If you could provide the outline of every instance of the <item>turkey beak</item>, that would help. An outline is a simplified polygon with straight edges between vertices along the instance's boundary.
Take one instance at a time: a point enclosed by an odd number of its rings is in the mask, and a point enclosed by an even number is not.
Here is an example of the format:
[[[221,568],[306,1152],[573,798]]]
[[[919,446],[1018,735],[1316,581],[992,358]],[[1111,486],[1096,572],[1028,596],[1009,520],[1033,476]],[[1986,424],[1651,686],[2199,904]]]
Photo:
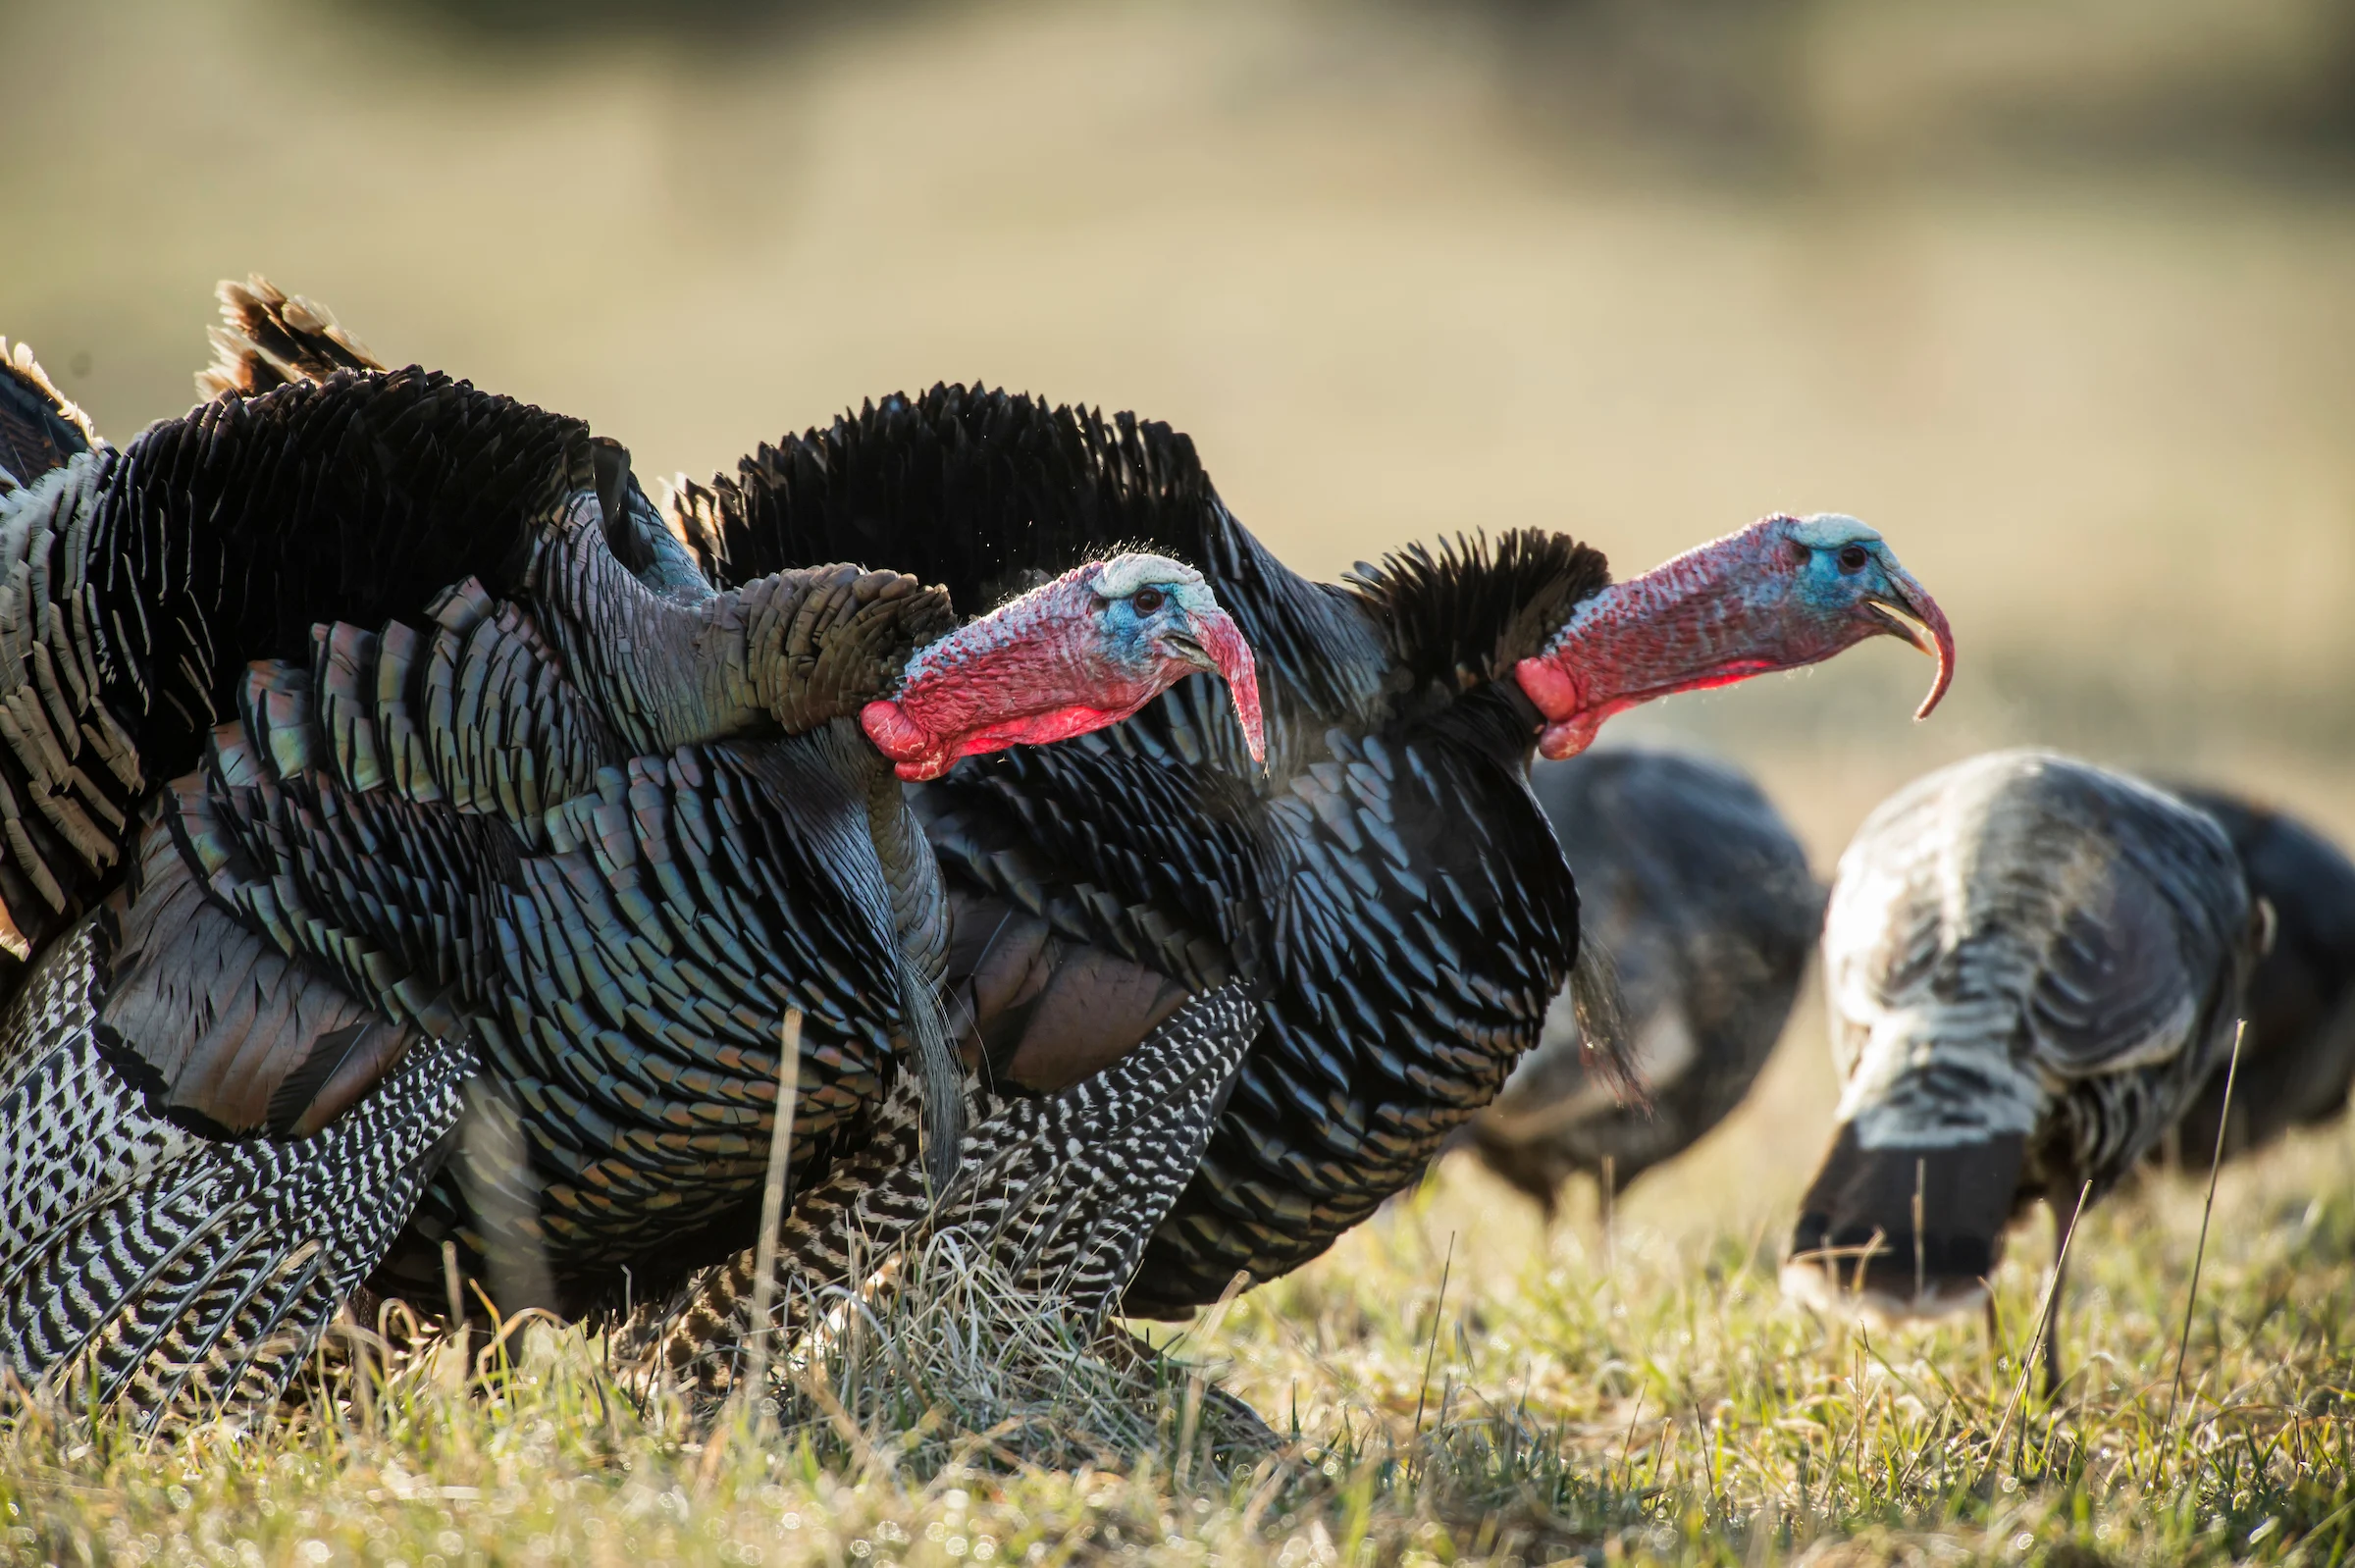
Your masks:
[[[1950,623],[1934,600],[1910,574],[1886,560],[1883,567],[1893,589],[1888,595],[1871,595],[1863,602],[1889,624],[1877,629],[1903,638],[1933,658],[1937,666],[1933,685],[1914,715],[1917,720],[1924,719],[1937,707],[1952,682],[1956,653]]]
[[[1162,641],[1180,657],[1202,669],[1219,674],[1226,682],[1252,759],[1264,768],[1266,758],[1264,724],[1254,657],[1236,622],[1223,609],[1192,611],[1188,631],[1165,633]]]

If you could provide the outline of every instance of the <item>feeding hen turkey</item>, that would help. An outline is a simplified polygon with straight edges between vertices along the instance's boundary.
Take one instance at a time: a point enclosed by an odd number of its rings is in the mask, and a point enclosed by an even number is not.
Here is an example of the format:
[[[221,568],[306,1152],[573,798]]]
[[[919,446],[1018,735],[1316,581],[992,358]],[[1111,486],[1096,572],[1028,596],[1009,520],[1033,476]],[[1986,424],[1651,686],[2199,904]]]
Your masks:
[[[1920,779],[1876,809],[1841,858],[1821,945],[1834,1053],[1843,1080],[1834,1139],[1806,1194],[1781,1281],[1786,1294],[1826,1310],[1924,1321],[1980,1307],[2010,1221],[2041,1197],[2053,1210],[2058,1238],[2149,1152],[2226,1059],[2242,1005],[2242,988],[2264,945],[2265,921],[2227,838],[2210,815],[2135,778],[2050,754],[2018,750],[1972,758]],[[2057,1334],[2044,1335],[2047,1387],[2060,1382]],[[2059,1310],[2061,1253],[2048,1299]]]

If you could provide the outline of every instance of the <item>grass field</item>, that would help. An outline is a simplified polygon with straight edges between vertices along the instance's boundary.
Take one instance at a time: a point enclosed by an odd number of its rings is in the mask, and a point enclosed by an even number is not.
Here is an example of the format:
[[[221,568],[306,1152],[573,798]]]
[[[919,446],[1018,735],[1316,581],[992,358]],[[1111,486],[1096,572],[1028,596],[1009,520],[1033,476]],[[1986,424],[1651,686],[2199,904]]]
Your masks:
[[[1721,1143],[1673,1178],[1744,1194],[1709,1206],[1668,1190],[1631,1193],[1609,1250],[1579,1223],[1546,1241],[1513,1198],[1459,1165],[1297,1276],[1237,1299],[1219,1326],[1178,1348],[1266,1414],[1287,1439],[1276,1452],[1218,1464],[1188,1432],[1188,1387],[1177,1382],[1097,1465],[1010,1471],[918,1397],[851,1436],[824,1420],[755,1437],[730,1415],[697,1424],[673,1401],[633,1405],[578,1332],[520,1331],[514,1357],[457,1395],[446,1359],[408,1366],[360,1405],[323,1406],[244,1432],[206,1428],[158,1444],[24,1421],[0,1436],[0,1507],[9,1554],[23,1561],[303,1563],[348,1560],[445,1568],[479,1562],[945,1564],[1091,1561],[1334,1563],[1588,1561],[1927,1563],[2340,1562],[2355,1540],[2355,1380],[2346,1329],[2355,1308],[2355,1163],[2332,1138],[2308,1142],[2224,1176],[2177,1400],[2172,1387],[2203,1192],[2195,1183],[2157,1182],[2098,1210],[2079,1233],[2062,1330],[2070,1379],[2049,1406],[2017,1371],[2039,1301],[2042,1236],[2019,1248],[1999,1277],[2003,1345],[1975,1322],[1914,1339],[1834,1334],[1776,1297],[1773,1265],[1796,1173],[1733,1168]]]

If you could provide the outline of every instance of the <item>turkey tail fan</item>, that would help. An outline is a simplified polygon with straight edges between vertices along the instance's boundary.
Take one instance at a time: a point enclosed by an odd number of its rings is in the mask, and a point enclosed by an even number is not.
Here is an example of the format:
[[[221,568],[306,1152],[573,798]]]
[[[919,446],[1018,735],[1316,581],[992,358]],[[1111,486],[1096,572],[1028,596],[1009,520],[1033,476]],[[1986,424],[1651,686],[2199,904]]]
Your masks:
[[[1114,1309],[1153,1232],[1195,1171],[1261,1021],[1259,1010],[1239,983],[1196,996],[1125,1057],[1100,1072],[1052,1096],[1010,1100],[978,1121],[961,1148],[960,1176],[937,1202],[930,1201],[914,1132],[919,1092],[905,1072],[884,1110],[885,1126],[874,1142],[795,1200],[780,1236],[778,1263],[788,1333],[807,1324],[815,1286],[859,1284],[889,1257],[936,1232],[1002,1259],[1022,1287],[1059,1302],[1076,1326],[1092,1335]],[[643,1309],[624,1335],[672,1371],[712,1364],[744,1332],[754,1284],[752,1251],[695,1277],[665,1307]]]
[[[224,279],[216,288],[224,324],[208,329],[215,360],[195,377],[197,394],[203,400],[251,396],[281,386],[323,379],[339,370],[381,371],[390,368],[349,335],[327,308],[300,294],[289,296],[257,272],[242,284]]]
[[[233,709],[251,659],[306,656],[314,623],[349,619],[365,625],[415,612],[452,582],[474,575],[495,588],[519,581],[546,540],[567,536],[593,469],[587,427],[418,370],[380,375],[340,372],[329,383],[281,388],[265,395],[211,403],[152,427],[123,447],[95,446],[32,489],[0,494],[0,583],[18,609],[0,622],[0,946],[19,958],[61,933],[119,883],[130,824],[156,786],[196,764],[217,721]]]
[[[328,306],[301,294],[289,295],[258,273],[242,284],[225,279],[215,287],[224,323],[207,330],[215,359],[194,377],[199,399],[214,401],[252,397],[280,387],[324,381],[339,371],[384,372],[391,366],[343,329]],[[609,543],[624,565],[652,590],[677,601],[693,603],[713,592],[686,546],[630,472],[628,450],[608,437],[592,438],[595,482]]]
[[[12,347],[0,337],[0,496],[24,487],[99,444],[85,413],[65,397],[35,360],[28,344],[19,342]]]

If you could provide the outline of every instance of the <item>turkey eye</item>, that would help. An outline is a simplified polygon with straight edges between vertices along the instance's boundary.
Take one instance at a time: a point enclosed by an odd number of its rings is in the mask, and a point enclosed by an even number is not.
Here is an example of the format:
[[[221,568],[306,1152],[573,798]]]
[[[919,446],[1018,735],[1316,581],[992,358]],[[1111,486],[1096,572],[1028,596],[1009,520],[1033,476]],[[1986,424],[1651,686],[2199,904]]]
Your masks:
[[[1845,572],[1853,573],[1861,570],[1866,564],[1869,558],[1868,551],[1861,546],[1853,544],[1841,549],[1838,556],[1839,567]]]
[[[1138,592],[1131,597],[1131,603],[1138,614],[1149,615],[1161,608],[1166,597],[1161,591],[1148,588]]]

